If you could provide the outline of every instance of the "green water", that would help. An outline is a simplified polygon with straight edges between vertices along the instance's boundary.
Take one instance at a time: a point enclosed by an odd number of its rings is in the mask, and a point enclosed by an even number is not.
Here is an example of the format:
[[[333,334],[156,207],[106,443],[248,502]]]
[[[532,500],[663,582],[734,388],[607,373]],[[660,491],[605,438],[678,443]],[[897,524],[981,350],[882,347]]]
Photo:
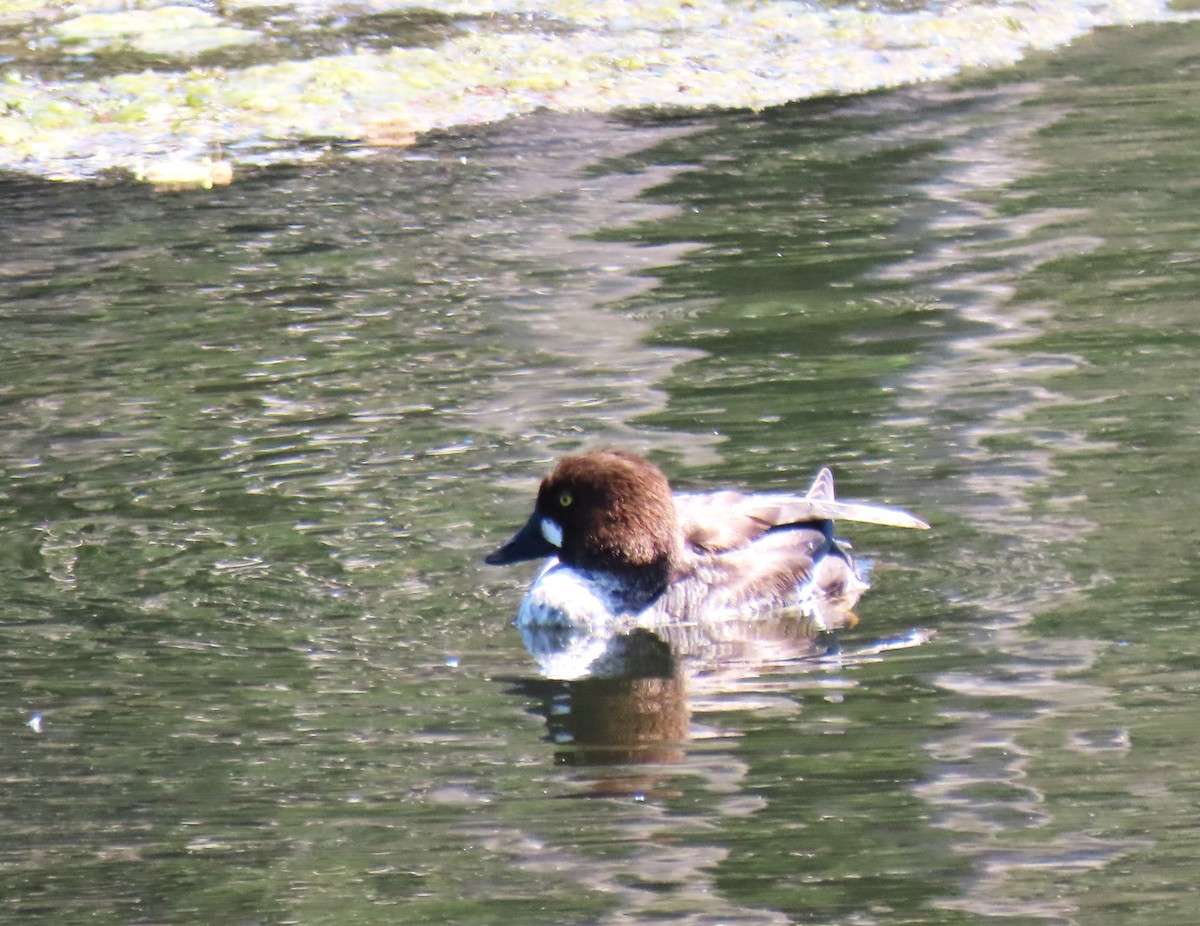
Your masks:
[[[1017,69],[892,93],[682,119],[537,116],[367,159],[261,171],[215,191],[167,197],[130,185],[52,185],[6,177],[0,190],[0,422],[0,634],[0,919],[7,923],[871,923],[1158,924],[1196,921],[1197,669],[1195,552],[1200,366],[1195,84],[1200,28],[1170,25],[1107,32]],[[843,495],[904,505],[933,523],[928,535],[856,524],[843,530],[875,568],[858,627],[824,660],[770,637],[730,658],[719,648],[660,677],[564,683],[543,679],[510,622],[532,569],[487,570],[480,560],[518,524],[551,458],[595,442],[650,453],[681,486],[802,487],[823,462],[835,467]]]

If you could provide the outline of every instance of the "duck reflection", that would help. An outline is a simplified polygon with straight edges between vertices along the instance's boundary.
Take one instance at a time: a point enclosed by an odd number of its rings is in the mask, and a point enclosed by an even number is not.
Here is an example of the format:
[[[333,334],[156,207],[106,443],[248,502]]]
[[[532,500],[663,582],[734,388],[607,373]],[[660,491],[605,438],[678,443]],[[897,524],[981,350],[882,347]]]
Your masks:
[[[690,715],[687,699],[687,685],[679,663],[668,642],[649,630],[639,629],[614,636],[605,661],[606,674],[558,682],[544,681],[544,711],[551,740],[569,747],[555,756],[561,764],[580,765],[664,764],[679,761],[683,756],[681,745],[689,739]]]
[[[816,660],[838,652],[837,635],[801,613],[784,611],[771,618],[721,622],[710,625],[668,623],[616,631],[604,638],[578,629],[521,627],[524,643],[539,665],[544,677],[521,681],[518,689],[539,702],[538,712],[546,719],[549,739],[562,747],[554,754],[558,764],[607,770],[594,776],[592,794],[670,796],[660,786],[668,771],[647,772],[629,768],[678,765],[685,759],[687,744],[693,739],[692,702],[735,690],[739,684],[766,671],[802,660]],[[850,623],[851,615],[846,614],[840,624]]]

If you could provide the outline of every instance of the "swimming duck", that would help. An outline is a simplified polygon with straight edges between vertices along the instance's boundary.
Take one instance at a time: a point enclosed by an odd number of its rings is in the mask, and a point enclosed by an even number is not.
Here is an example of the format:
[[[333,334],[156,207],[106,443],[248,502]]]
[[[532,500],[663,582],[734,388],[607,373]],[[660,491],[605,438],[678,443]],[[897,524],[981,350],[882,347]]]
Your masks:
[[[823,467],[805,495],[727,491],[674,494],[663,471],[645,459],[619,450],[603,449],[565,457],[541,483],[532,516],[510,540],[486,558],[487,564],[502,565],[547,556],[551,557],[524,598],[515,622],[522,628],[594,629],[741,618],[791,608],[824,625],[834,613],[848,615],[868,585],[853,561],[848,545],[832,536],[834,517],[906,528],[927,529],[928,525],[904,510],[836,500],[832,472]]]

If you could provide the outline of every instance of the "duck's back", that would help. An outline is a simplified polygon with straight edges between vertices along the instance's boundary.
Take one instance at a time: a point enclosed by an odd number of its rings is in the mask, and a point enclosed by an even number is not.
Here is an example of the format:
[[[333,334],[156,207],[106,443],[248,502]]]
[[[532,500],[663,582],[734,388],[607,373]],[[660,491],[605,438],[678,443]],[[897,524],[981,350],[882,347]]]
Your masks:
[[[768,532],[781,527],[826,521],[811,499],[804,496],[776,494],[743,494],[733,490],[706,494],[681,493],[674,496],[679,526],[686,546],[696,552],[721,553],[740,549],[760,541]]]

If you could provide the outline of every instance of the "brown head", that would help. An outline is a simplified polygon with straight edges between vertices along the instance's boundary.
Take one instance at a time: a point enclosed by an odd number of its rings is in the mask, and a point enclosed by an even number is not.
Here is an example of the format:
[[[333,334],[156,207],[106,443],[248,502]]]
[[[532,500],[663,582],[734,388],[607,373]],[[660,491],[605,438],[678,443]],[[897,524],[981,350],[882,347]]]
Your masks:
[[[679,553],[679,540],[674,501],[668,480],[656,466],[632,454],[606,449],[563,458],[553,472],[542,482],[530,521],[510,541],[486,559],[489,564],[503,564],[552,554],[573,568],[622,573],[665,585],[672,563]]]

